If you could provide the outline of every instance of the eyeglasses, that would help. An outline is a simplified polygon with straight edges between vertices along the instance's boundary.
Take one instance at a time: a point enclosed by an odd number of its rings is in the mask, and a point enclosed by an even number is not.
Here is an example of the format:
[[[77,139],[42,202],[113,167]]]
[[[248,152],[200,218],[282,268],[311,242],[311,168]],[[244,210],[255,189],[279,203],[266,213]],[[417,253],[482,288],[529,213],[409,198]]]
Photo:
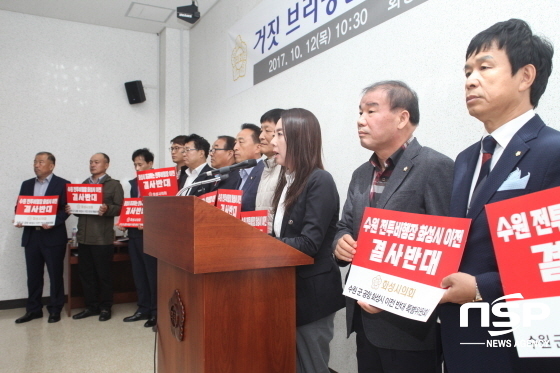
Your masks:
[[[176,147],[170,147],[169,150],[171,152],[176,152],[181,150],[185,147],[174,146]]]
[[[213,153],[217,151],[218,150],[229,150],[231,149],[219,148],[213,148],[211,149],[210,149],[209,153]]]
[[[191,151],[195,151],[199,149],[193,148],[184,148],[183,150],[183,154],[185,152]]]

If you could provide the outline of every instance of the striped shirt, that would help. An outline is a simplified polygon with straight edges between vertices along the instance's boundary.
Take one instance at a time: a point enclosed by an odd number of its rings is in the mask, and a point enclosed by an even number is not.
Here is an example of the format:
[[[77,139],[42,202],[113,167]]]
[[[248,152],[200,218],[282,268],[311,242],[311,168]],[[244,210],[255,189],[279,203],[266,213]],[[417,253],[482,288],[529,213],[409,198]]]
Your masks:
[[[370,162],[374,167],[370,192],[370,206],[375,207],[385,188],[395,167],[407,146],[413,141],[414,137],[413,135],[409,140],[405,142],[402,146],[385,161],[382,169],[382,167],[376,153],[373,153],[370,159]]]

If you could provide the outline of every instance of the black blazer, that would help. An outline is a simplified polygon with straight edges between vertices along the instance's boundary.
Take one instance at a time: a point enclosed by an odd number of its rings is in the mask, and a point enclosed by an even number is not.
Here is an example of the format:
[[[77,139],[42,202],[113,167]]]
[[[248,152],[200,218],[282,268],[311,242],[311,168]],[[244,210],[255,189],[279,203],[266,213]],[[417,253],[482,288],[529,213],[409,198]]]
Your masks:
[[[229,177],[226,179],[219,181],[221,182],[216,183],[211,187],[211,191],[215,191],[219,189],[221,189],[238,190],[241,180],[240,175],[238,171],[232,171],[234,172],[230,172]]]
[[[48,196],[59,196],[58,202],[57,215],[55,221],[55,225],[51,228],[46,230],[42,229],[38,231],[40,235],[42,243],[47,246],[54,246],[65,245],[68,241],[67,233],[66,229],[65,222],[69,215],[65,211],[65,207],[67,203],[66,190],[66,184],[69,184],[70,182],[53,174],[52,178],[47,188],[45,195]],[[34,196],[34,188],[36,177],[23,182],[21,186],[19,195]],[[22,246],[24,247],[28,244],[32,230],[35,230],[35,227],[26,226],[23,230],[22,239]]]
[[[213,183],[208,183],[210,184],[204,184],[194,188],[195,189],[191,189],[187,195],[192,196],[200,196],[207,193],[212,189]],[[201,171],[199,175],[193,182],[194,183],[214,178],[215,177],[211,176],[205,175],[206,172],[214,170],[207,163]]]
[[[133,178],[135,179],[129,180],[130,186],[131,184],[130,194],[131,198],[139,198],[138,183],[138,182],[137,178]],[[136,228],[128,228],[128,236],[131,238],[143,237],[143,230],[140,230]]]
[[[296,323],[298,327],[323,318],[345,307],[345,299],[342,293],[342,284],[340,271],[332,256],[332,244],[336,231],[336,226],[339,214],[339,195],[332,176],[326,171],[317,169],[311,174],[304,190],[290,210],[285,212],[279,237],[283,242],[314,258],[315,264],[296,267]]]

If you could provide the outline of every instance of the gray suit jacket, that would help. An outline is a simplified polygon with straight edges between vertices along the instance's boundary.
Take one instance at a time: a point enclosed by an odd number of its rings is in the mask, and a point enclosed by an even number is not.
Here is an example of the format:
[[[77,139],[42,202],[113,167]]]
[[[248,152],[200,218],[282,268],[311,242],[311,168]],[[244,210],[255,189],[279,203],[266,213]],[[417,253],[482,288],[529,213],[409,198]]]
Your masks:
[[[415,138],[402,154],[377,204],[377,208],[414,213],[444,216],[448,215],[452,185],[453,171],[453,160],[427,147],[422,147]],[[425,323],[407,319],[385,311],[373,315],[360,310],[364,329],[369,341],[377,347],[401,350],[427,350],[435,348],[435,319],[434,315]],[[334,246],[339,238],[346,234],[350,235],[356,240],[364,209],[370,206],[369,196],[374,166],[368,161],[354,171],[341,218],[337,226],[338,230],[334,242]],[[359,307],[354,299],[346,297],[346,314],[348,336],[353,330],[353,320],[355,308]],[[341,266],[347,262],[339,262]]]

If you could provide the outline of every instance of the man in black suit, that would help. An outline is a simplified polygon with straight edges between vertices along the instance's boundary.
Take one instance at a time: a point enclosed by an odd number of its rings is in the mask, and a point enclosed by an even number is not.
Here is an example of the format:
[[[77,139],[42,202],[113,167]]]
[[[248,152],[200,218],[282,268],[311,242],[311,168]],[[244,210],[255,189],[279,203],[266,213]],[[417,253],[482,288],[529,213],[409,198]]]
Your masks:
[[[421,146],[413,134],[419,124],[420,116],[417,94],[404,83],[399,81],[386,81],[376,83],[366,88],[360,103],[357,130],[362,147],[374,152],[369,160],[354,171],[335,239],[335,255],[340,265],[345,266],[351,262],[356,251],[358,234],[365,206],[396,211],[443,216],[448,214],[452,183],[453,161],[435,150]],[[356,331],[358,372],[430,373],[441,371],[441,359],[436,347],[436,319],[434,315],[426,322],[408,319],[347,297],[346,302],[347,335]]]
[[[36,177],[23,182],[20,191],[19,195],[34,196],[58,196],[58,206],[55,225],[29,226],[24,227],[22,238],[22,245],[25,249],[27,275],[28,297],[25,315],[14,321],[19,324],[43,317],[42,302],[44,267],[46,263],[50,281],[50,303],[47,307],[49,314],[48,323],[54,323],[60,321],[60,314],[65,301],[63,274],[63,266],[66,249],[67,237],[65,222],[69,215],[65,212],[66,198],[66,185],[70,182],[53,174],[56,161],[54,155],[48,152],[40,152],[35,155],[34,170]],[[21,228],[23,224],[19,223],[15,226]]]
[[[555,187],[560,186],[560,132],[548,127],[534,110],[546,88],[552,69],[553,46],[546,40],[533,34],[528,24],[517,18],[495,24],[472,39],[467,49],[464,71],[466,77],[465,88],[466,105],[470,115],[484,123],[483,137],[458,155],[455,165],[450,216],[473,219],[471,225],[459,270],[443,279],[442,287],[448,288],[442,299],[439,311],[445,364],[449,373],[492,372],[560,372],[560,358],[518,358],[511,333],[491,337],[490,332],[504,330],[493,323],[508,321],[490,314],[490,327],[482,327],[480,312],[468,312],[468,327],[460,327],[461,305],[470,302],[486,302],[491,305],[504,294],[484,205]],[[500,342],[500,348],[487,348],[487,341]]]
[[[187,176],[185,173],[186,168],[183,157],[183,150],[185,146],[187,139],[187,135],[178,135],[171,140],[169,149],[171,154],[172,161],[176,164],[175,168],[178,181],[178,188],[181,189],[184,185]]]
[[[217,169],[233,165],[235,162],[234,152],[235,138],[223,135],[217,137],[210,150],[210,157],[211,161],[210,164],[212,168]],[[235,190],[238,187],[240,180],[239,172],[234,171],[229,174],[227,179],[222,180],[214,185],[211,190],[212,191],[219,189],[231,189]]]
[[[260,135],[261,130],[257,125],[246,123],[241,126],[241,130],[237,136],[234,151],[236,164],[249,159],[254,159],[258,160],[257,165],[253,167],[239,170],[240,179],[240,183],[237,189],[243,190],[241,211],[255,211],[256,197],[258,187],[264,167],[261,157]]]
[[[210,145],[206,139],[196,134],[192,134],[187,137],[185,145],[183,149],[183,157],[185,165],[184,172],[186,176],[183,187],[187,187],[198,182],[213,178],[214,177],[206,175],[206,172],[213,170],[206,162],[209,154]],[[209,192],[213,184],[209,183],[210,184],[204,184],[190,189],[185,195],[199,196]]]
[[[157,259],[154,257],[145,253],[143,247],[143,226],[141,225],[137,228],[128,228],[128,250],[131,260],[133,275],[138,297],[138,309],[134,314],[123,319],[124,322],[132,322],[142,320],[147,320],[144,325],[146,327],[151,327],[156,325],[157,321]],[[145,171],[153,168],[154,154],[144,147],[135,151],[132,156],[133,163],[136,171]],[[129,181],[131,188],[130,192],[131,198],[137,198],[141,197],[138,185],[138,177]],[[119,226],[118,228],[122,231],[127,229]]]

